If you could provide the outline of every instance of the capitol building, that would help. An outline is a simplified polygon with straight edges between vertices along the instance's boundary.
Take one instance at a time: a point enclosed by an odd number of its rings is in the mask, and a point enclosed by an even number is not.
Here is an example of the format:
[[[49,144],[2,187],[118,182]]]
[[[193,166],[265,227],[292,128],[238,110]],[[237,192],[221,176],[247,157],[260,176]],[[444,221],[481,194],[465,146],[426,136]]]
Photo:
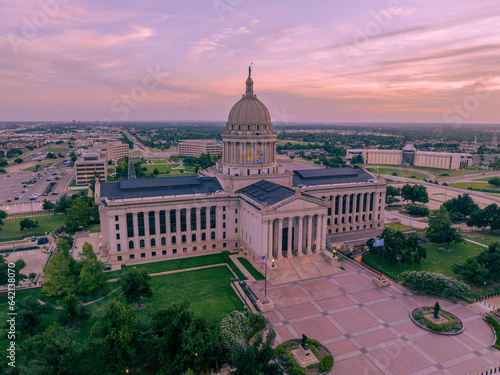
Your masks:
[[[341,168],[329,169],[320,168],[292,170],[276,161],[276,136],[268,109],[254,94],[254,83],[249,70],[244,96],[231,108],[223,136],[222,158],[216,165],[200,172],[200,176],[174,177],[124,180],[117,182],[96,184],[96,201],[99,205],[101,228],[101,254],[111,265],[141,263],[227,251],[244,251],[250,260],[265,259],[275,262],[275,275],[292,273],[304,278],[329,274],[326,245],[342,249],[347,240],[366,239],[383,229],[386,184],[362,169]]]

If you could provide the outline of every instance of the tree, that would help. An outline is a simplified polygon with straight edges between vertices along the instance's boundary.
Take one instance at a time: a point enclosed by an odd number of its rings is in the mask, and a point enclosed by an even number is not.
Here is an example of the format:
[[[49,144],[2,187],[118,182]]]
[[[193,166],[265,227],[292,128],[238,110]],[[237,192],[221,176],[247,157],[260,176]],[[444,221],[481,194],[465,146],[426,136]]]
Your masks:
[[[350,164],[363,164],[363,158],[361,154],[355,156],[351,159]]]
[[[71,247],[71,245],[68,239],[66,238],[61,238],[57,243],[57,248],[62,251],[67,252],[68,252]]]
[[[82,260],[78,263],[81,268],[80,277],[78,284],[78,290],[83,294],[92,296],[95,295],[107,286],[107,280],[104,274],[104,263],[98,259],[91,244],[85,242],[82,248],[82,252],[80,253]]]
[[[13,161],[18,164],[19,164],[23,163],[23,159],[21,158],[17,158]]]
[[[7,217],[7,213],[5,211],[1,210],[0,211],[0,230],[2,230],[2,226],[4,225],[3,220],[4,219]]]
[[[450,219],[454,222],[461,222],[474,212],[479,210],[479,206],[474,202],[470,195],[464,193],[463,195],[459,195],[455,198],[446,201],[443,204],[448,212],[450,213]]]
[[[134,313],[130,307],[114,299],[106,307],[103,316],[95,324],[91,330],[91,335],[92,341],[88,349],[88,355],[94,357],[94,364],[95,368],[93,373],[97,375],[107,375],[124,374],[126,369],[132,358],[136,354],[137,346],[137,321]]]
[[[124,295],[126,300],[128,304],[137,303],[140,307],[140,298],[145,297],[150,298],[153,294],[152,289],[150,283],[151,278],[144,269],[140,270],[139,271],[136,267],[132,268],[120,277],[119,281],[122,287]]]
[[[468,258],[463,264],[453,264],[452,269],[454,273],[461,275],[466,279],[477,285],[481,285],[488,280],[497,282],[500,281],[500,244],[497,242],[492,242],[488,248],[475,257]]]
[[[466,219],[466,224],[471,227],[475,227],[484,229],[489,226],[491,231],[493,231],[500,228],[500,211],[498,206],[493,203],[481,210],[478,210],[472,213],[469,218]]]
[[[248,317],[242,312],[238,311],[233,311],[225,316],[222,321],[220,325],[221,336],[222,340],[222,345],[228,353],[232,353],[233,350],[238,342],[244,341],[245,336],[250,326],[250,321]]]
[[[159,170],[157,170],[159,169],[155,167],[153,171],[153,175],[156,176],[160,174]]]
[[[16,328],[23,333],[32,334],[37,326],[41,323],[43,314],[50,314],[54,309],[51,305],[47,304],[41,304],[34,296],[30,296],[17,303],[16,309],[17,313],[16,320]]]
[[[73,232],[86,227],[89,223],[91,219],[91,210],[89,205],[79,197],[74,199],[72,203],[70,208],[67,209],[67,214],[65,222],[66,228],[68,231]]]
[[[418,202],[424,203],[428,203],[429,201],[427,190],[425,186],[421,185],[415,185],[405,184],[401,190],[401,194],[404,200],[408,200],[413,203]]]
[[[63,195],[62,195],[56,203],[55,209],[54,212],[58,213],[62,213],[66,214],[68,209],[71,207],[72,203],[70,198],[65,194]]]
[[[26,229],[30,230],[31,229],[38,227],[38,221],[34,221],[28,218],[23,218],[19,223],[21,232],[22,231],[24,231]]]
[[[6,257],[0,254],[0,286],[4,286],[10,284],[15,284],[17,286],[22,281],[26,279],[26,275],[22,274],[20,271],[24,268],[26,264],[23,259],[19,259],[14,263],[14,267],[10,266],[6,261]],[[14,275],[14,283],[12,281],[12,271]]]
[[[500,178],[498,177],[493,177],[488,180],[488,182],[489,184],[494,186],[496,187],[500,187]]]
[[[71,257],[67,251],[60,250],[56,250],[44,268],[44,277],[45,281],[42,285],[42,291],[44,295],[50,298],[59,298],[67,296],[69,294],[74,294],[77,289],[77,279],[75,273],[75,267],[76,261]]]
[[[89,318],[88,308],[82,304],[82,302],[74,295],[70,294],[65,297],[62,302],[62,312],[59,317],[59,321],[66,326],[73,326],[85,321]]]
[[[74,356],[76,345],[75,341],[71,339],[68,331],[54,323],[46,329],[43,333],[38,335],[24,343],[24,347],[29,354],[30,359],[43,367],[43,373],[49,375],[61,375],[74,373]]]
[[[47,159],[56,159],[57,157],[54,153],[50,152],[48,152],[46,156]]]
[[[44,199],[42,207],[43,210],[48,211],[49,211],[55,208],[55,204],[53,202],[49,201],[46,199]]]
[[[446,243],[448,249],[450,243],[453,242],[458,243],[463,241],[462,236],[452,227],[452,223],[450,219],[449,214],[445,209],[444,205],[441,205],[440,209],[433,211],[429,218],[429,225],[425,233],[428,238],[433,242],[438,243]]]
[[[202,363],[214,363],[222,358],[223,352],[220,343],[220,335],[219,331],[209,326],[205,318],[195,315],[189,308],[189,303],[185,301],[179,304],[174,304],[167,308],[159,310],[153,315],[152,322],[152,335],[151,345],[155,352],[155,357],[163,366],[159,374],[168,375],[175,375],[184,373],[190,369],[194,371],[200,371]]]
[[[399,263],[408,265],[415,264],[420,264],[422,258],[425,259],[427,255],[425,248],[419,245],[419,239],[414,233],[407,236],[403,233],[399,231],[395,231],[387,227],[378,238],[384,239],[384,243],[383,247],[381,246],[374,247],[373,244],[375,240],[371,239],[366,242],[372,254],[381,255],[383,254],[385,260],[391,264],[396,264],[399,258]]]
[[[264,342],[262,333],[259,333],[251,345],[245,344],[241,345],[236,351],[233,363],[237,370],[230,372],[231,375],[258,375],[262,374],[269,375],[282,375],[283,371],[277,362],[273,362],[276,358],[276,354],[273,348],[274,340],[276,335],[275,331],[271,328],[268,333]]]

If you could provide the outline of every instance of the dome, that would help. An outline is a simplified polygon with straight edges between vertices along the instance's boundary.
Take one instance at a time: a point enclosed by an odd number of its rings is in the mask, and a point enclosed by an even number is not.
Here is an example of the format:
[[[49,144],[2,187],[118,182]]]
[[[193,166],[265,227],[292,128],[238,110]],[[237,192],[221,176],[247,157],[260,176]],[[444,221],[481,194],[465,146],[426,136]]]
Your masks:
[[[265,105],[253,94],[253,81],[251,77],[251,68],[249,68],[249,75],[246,84],[246,92],[243,96],[232,108],[229,114],[227,125],[272,125],[269,112]]]
[[[409,144],[406,144],[403,149],[403,151],[416,151],[416,149],[413,145]]]

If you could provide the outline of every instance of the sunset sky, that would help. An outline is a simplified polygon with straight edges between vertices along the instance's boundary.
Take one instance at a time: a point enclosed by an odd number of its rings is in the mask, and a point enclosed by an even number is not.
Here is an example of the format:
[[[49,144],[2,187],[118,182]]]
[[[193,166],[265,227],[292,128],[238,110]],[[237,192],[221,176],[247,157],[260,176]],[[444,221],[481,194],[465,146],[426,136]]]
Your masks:
[[[146,120],[225,121],[231,107],[243,94],[249,66],[252,62],[256,94],[267,106],[274,122],[362,122],[473,122],[500,123],[500,1],[426,0],[356,0],[352,1],[242,0],[109,1],[85,0],[0,0],[0,121],[45,121],[86,120],[127,121]]]

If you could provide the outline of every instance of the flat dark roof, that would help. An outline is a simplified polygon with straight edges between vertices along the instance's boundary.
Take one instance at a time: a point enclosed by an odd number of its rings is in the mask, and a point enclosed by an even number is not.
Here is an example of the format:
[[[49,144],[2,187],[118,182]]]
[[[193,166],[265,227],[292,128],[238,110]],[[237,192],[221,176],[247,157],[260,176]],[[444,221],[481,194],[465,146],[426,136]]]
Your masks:
[[[217,179],[213,177],[182,176],[184,177],[172,177],[123,180],[119,182],[107,183],[101,183],[101,196],[112,200],[115,199],[138,198],[148,197],[178,195],[201,194],[201,193],[210,194],[223,190]]]
[[[311,185],[324,185],[348,183],[365,182],[375,178],[363,169],[355,169],[348,167],[350,168],[335,168],[299,170],[294,170],[293,182],[293,186],[304,185],[310,186]]]
[[[281,185],[271,182],[264,180],[259,181],[235,192],[240,193],[250,198],[256,202],[263,205],[266,201],[268,205],[273,205],[294,195],[295,191],[291,189]]]

